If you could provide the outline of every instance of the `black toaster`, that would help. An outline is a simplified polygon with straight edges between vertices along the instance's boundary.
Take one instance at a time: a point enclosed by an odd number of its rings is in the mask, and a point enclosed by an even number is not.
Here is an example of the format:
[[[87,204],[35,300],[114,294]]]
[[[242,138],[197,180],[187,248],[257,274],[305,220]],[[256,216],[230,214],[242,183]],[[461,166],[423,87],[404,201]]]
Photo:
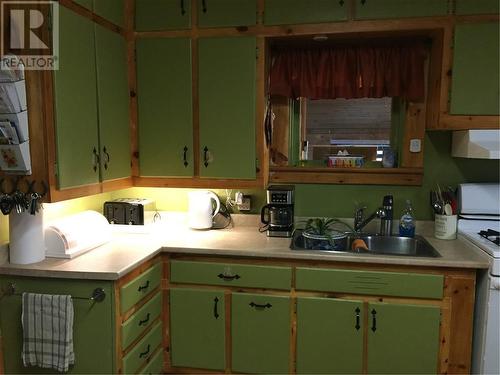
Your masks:
[[[144,225],[145,211],[154,211],[155,209],[154,201],[148,199],[134,198],[121,198],[110,201],[104,202],[103,212],[109,223],[112,224],[139,225]]]

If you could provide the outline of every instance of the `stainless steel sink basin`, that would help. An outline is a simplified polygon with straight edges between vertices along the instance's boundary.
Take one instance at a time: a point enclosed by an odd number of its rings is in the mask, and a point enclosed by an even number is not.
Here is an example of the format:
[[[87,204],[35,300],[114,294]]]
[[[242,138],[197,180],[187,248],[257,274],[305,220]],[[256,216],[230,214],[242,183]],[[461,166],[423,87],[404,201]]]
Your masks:
[[[325,251],[337,253],[382,254],[403,256],[426,257],[440,257],[440,255],[422,236],[416,236],[413,238],[394,236],[387,236],[369,235],[363,234],[357,237],[351,236],[347,238],[345,249],[337,250],[326,250],[323,248],[308,248],[300,230],[296,230],[294,234],[290,248],[293,250],[320,251]],[[369,250],[363,249],[351,249],[352,243],[357,238],[361,238],[366,244]]]

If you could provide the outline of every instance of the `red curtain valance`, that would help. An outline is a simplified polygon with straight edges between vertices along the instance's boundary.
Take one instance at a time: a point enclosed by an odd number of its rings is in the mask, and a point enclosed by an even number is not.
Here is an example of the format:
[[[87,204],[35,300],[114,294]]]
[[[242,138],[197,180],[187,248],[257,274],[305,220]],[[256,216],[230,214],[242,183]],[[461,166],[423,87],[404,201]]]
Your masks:
[[[361,98],[400,97],[410,101],[418,101],[423,99],[425,94],[425,65],[426,51],[423,43],[412,43],[411,44],[384,46],[372,46],[364,45],[315,48],[277,48],[273,50],[273,56],[270,74],[270,94],[284,96],[291,98],[305,97],[310,99]]]

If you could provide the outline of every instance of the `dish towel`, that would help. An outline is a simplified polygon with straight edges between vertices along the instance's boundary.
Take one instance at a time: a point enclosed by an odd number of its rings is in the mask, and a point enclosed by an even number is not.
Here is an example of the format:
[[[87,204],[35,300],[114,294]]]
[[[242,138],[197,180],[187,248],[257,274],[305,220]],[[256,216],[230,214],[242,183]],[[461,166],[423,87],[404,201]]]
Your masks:
[[[36,366],[44,368],[51,368],[63,372],[68,371],[69,366],[74,364],[73,337],[73,324],[74,314],[72,298],[68,295],[55,295],[28,293],[22,293],[22,313],[23,343],[22,356],[24,366]]]

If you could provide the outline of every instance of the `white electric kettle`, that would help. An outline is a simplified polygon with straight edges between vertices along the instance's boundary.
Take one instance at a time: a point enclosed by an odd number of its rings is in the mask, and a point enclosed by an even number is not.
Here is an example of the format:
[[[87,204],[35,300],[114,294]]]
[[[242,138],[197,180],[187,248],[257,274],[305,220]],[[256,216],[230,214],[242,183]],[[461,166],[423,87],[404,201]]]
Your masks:
[[[213,217],[220,211],[220,201],[216,194],[210,191],[194,191],[189,193],[188,212],[188,224],[190,228],[197,229],[211,229]],[[216,205],[215,211],[213,207],[212,201],[215,201]]]

